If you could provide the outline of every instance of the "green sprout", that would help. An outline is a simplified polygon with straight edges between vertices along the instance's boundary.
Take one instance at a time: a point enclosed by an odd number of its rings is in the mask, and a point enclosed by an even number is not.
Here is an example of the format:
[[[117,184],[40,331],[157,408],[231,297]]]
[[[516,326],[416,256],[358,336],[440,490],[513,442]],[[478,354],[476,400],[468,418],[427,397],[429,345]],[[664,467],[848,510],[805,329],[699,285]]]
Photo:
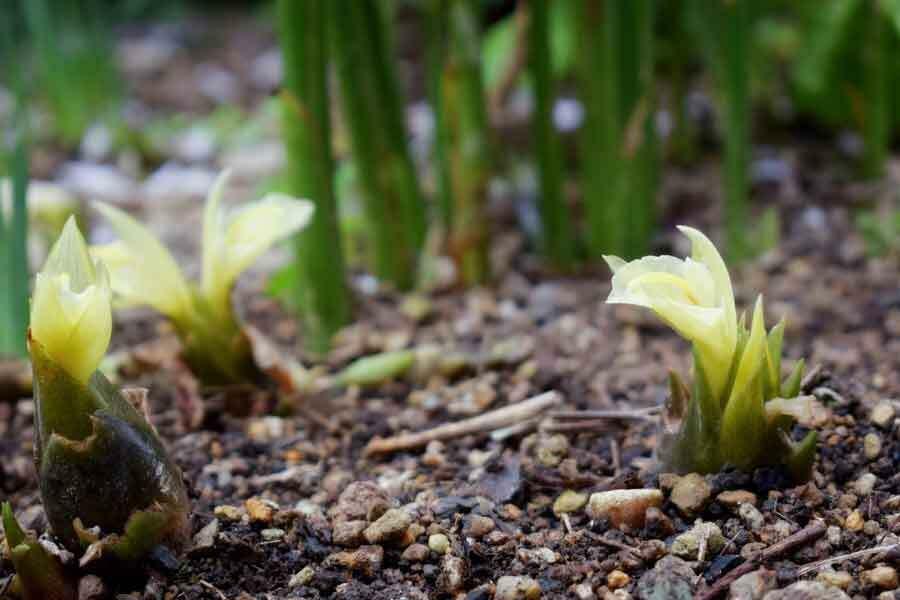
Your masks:
[[[280,194],[271,194],[228,215],[220,207],[220,200],[229,175],[226,171],[215,182],[207,200],[203,222],[202,279],[198,286],[189,284],[173,256],[149,230],[124,212],[106,204],[98,204],[98,208],[122,239],[110,244],[92,247],[91,252],[105,263],[110,271],[111,287],[120,306],[148,305],[170,318],[183,344],[183,356],[196,374],[209,383],[239,383],[257,378],[250,341],[236,315],[230,300],[230,293],[239,275],[276,242],[288,237],[308,224],[314,211],[311,203]]]
[[[811,400],[799,395],[804,363],[799,361],[786,381],[781,378],[782,347],[785,325],[783,320],[766,332],[764,321],[762,296],[757,300],[749,330],[743,317],[738,321],[731,281],[725,263],[711,241],[699,230],[681,226],[680,230],[692,242],[692,256],[682,260],[672,256],[649,256],[629,262],[613,256],[604,257],[613,271],[612,290],[607,302],[635,305],[651,309],[667,324],[693,344],[693,386],[689,389],[678,374],[671,373],[668,422],[660,452],[665,467],[680,472],[714,472],[729,464],[746,471],[762,465],[784,465],[796,480],[809,479],[815,455],[816,434],[810,431],[798,444],[791,439],[790,432],[795,421],[811,412]]]
[[[16,571],[10,590],[16,595],[26,600],[74,600],[77,596],[76,587],[72,578],[68,576],[59,560],[54,556],[32,535],[25,532],[16,520],[9,503],[2,503],[2,526],[9,550],[10,559]]]
[[[40,491],[51,531],[74,553],[91,544],[99,544],[98,552],[128,561],[136,560],[160,544],[176,550],[187,542],[189,504],[179,468],[169,458],[155,431],[127,393],[114,387],[97,368],[106,353],[112,332],[111,293],[108,273],[102,262],[92,260],[74,219],[70,218],[36,278],[31,309],[31,325],[28,340],[34,374],[35,422],[35,452]]]

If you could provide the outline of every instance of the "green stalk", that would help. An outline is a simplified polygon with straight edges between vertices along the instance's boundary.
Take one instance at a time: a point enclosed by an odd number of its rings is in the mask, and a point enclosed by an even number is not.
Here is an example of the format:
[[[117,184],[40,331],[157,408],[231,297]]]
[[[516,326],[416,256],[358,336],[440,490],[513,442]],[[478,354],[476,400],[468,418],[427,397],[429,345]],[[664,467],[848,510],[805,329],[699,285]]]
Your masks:
[[[719,76],[724,104],[725,126],[725,168],[724,173],[725,197],[724,212],[728,254],[734,261],[746,257],[748,250],[746,237],[749,188],[748,171],[750,136],[749,129],[750,114],[749,83],[749,47],[750,37],[749,0],[720,0],[721,20],[719,28],[721,60]]]
[[[480,59],[481,34],[476,0],[432,0],[430,42],[436,45],[430,49],[432,101],[435,108],[437,125],[436,154],[439,173],[439,186],[441,214],[447,236],[448,250],[455,262],[462,282],[467,285],[480,284],[488,278],[488,228],[484,209],[490,172],[490,158],[486,101],[483,89]]]
[[[534,84],[536,107],[533,123],[533,131],[540,177],[540,201],[539,205],[542,222],[543,253],[558,267],[567,267],[575,260],[575,244],[563,188],[563,175],[561,150],[553,123],[554,82],[551,70],[551,52],[548,3],[538,0],[531,3],[531,20],[529,28],[529,62]]]
[[[333,188],[333,161],[331,150],[327,80],[327,3],[323,0],[279,0],[277,6],[284,65],[283,126],[289,166],[286,179],[289,193],[309,199],[315,204],[315,214],[311,223],[296,237],[297,298],[307,335],[307,344],[312,351],[325,352],[334,333],[348,321],[350,314],[350,302],[345,280],[345,268]]]
[[[862,159],[862,169],[864,177],[875,178],[883,175],[889,140],[890,116],[889,82],[891,77],[891,26],[887,15],[883,13],[882,2],[872,0],[865,6],[866,34],[862,47],[864,89],[863,102],[863,121],[864,151]]]
[[[589,253],[594,257],[610,253],[626,256],[637,256],[646,252],[654,229],[658,163],[653,115],[654,107],[652,40],[653,0],[610,0],[602,3],[595,0],[581,0],[579,4],[580,37],[582,46],[579,58],[580,81],[585,102],[586,118],[581,140],[583,191],[588,224],[587,236]]]
[[[407,143],[403,115],[404,106],[393,68],[386,30],[391,22],[381,16],[376,0],[337,0],[331,4],[334,16],[334,46],[340,77],[344,115],[350,134],[354,156],[366,197],[366,209],[374,243],[374,266],[376,274],[403,289],[410,288],[414,284],[419,251],[425,238],[425,218],[424,205]]]
[[[0,356],[6,355],[27,357],[26,334],[28,319],[29,276],[27,250],[28,221],[27,212],[27,193],[29,162],[28,142],[26,129],[27,113],[23,82],[17,68],[11,68],[16,95],[16,103],[14,147],[8,153],[0,146],[0,158],[4,159],[2,165],[11,181],[11,211],[6,215],[2,200],[4,192],[0,189]],[[0,31],[0,49],[6,57],[15,56],[10,51],[13,43],[7,27]]]

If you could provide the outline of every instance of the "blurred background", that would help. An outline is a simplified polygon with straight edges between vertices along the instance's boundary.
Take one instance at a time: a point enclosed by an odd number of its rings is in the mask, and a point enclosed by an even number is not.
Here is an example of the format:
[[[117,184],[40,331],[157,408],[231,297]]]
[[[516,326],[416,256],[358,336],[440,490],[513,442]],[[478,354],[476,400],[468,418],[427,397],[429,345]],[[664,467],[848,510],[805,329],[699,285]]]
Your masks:
[[[536,282],[545,277],[607,277],[603,253],[631,258],[652,252],[677,252],[673,225],[686,222],[710,232],[734,263],[763,260],[773,252],[819,252],[850,268],[877,259],[893,270],[900,247],[900,212],[894,144],[900,118],[900,3],[878,0],[306,0],[209,2],[180,0],[4,0],[0,30],[0,187],[1,352],[22,353],[29,277],[69,214],[76,214],[94,242],[109,241],[111,234],[92,222],[91,200],[106,200],[136,212],[157,229],[189,266],[196,263],[201,203],[218,170],[232,168],[237,187],[230,201],[247,201],[275,189],[312,199],[318,207],[315,224],[261,270],[274,275],[251,281],[302,315],[310,348],[326,349],[332,334],[353,319],[352,297],[381,291],[440,291],[496,283],[513,264]]]

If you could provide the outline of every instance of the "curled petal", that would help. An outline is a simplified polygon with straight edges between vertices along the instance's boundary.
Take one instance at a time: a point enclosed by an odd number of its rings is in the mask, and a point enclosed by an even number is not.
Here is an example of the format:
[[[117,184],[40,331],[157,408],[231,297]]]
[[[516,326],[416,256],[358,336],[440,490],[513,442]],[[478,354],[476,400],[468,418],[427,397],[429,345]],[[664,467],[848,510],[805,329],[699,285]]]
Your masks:
[[[148,229],[123,211],[106,204],[98,203],[96,208],[110,223],[120,237],[120,242],[92,247],[92,253],[107,264],[110,271],[112,289],[122,303],[130,306],[149,305],[176,321],[185,319],[191,309],[190,289],[172,255]]]
[[[227,171],[217,180],[207,202],[204,224],[204,259],[203,290],[211,306],[221,310],[227,310],[229,292],[238,276],[275,243],[291,235],[308,224],[313,214],[313,203],[280,194],[271,194],[236,211],[226,219],[220,207],[221,194],[227,179]]]

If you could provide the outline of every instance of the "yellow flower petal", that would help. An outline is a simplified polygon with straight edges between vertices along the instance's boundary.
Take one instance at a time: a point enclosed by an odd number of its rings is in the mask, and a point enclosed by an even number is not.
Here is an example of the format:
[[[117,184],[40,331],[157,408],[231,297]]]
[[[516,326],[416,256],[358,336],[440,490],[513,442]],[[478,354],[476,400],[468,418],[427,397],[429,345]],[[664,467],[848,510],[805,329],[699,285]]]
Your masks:
[[[220,207],[221,195],[228,178],[228,172],[224,172],[217,180],[208,198],[204,219],[203,278],[204,294],[212,307],[220,311],[227,311],[230,291],[239,275],[275,243],[289,236],[308,224],[312,216],[313,206],[310,202],[293,198],[282,194],[271,194],[258,201],[241,208],[226,218]]]
[[[70,219],[66,224],[60,237],[51,251],[44,268],[36,277],[31,310],[31,336],[44,347],[48,356],[79,381],[87,382],[103,357],[110,341],[112,325],[110,300],[111,294],[107,272],[101,263],[92,264],[83,238],[75,225],[74,219]]]
[[[110,271],[112,289],[124,305],[149,305],[176,321],[184,320],[191,312],[191,297],[189,287],[172,255],[149,230],[132,217],[120,210],[104,203],[96,203],[97,209],[110,223],[121,239],[113,244],[92,247],[92,254],[106,262]]]

